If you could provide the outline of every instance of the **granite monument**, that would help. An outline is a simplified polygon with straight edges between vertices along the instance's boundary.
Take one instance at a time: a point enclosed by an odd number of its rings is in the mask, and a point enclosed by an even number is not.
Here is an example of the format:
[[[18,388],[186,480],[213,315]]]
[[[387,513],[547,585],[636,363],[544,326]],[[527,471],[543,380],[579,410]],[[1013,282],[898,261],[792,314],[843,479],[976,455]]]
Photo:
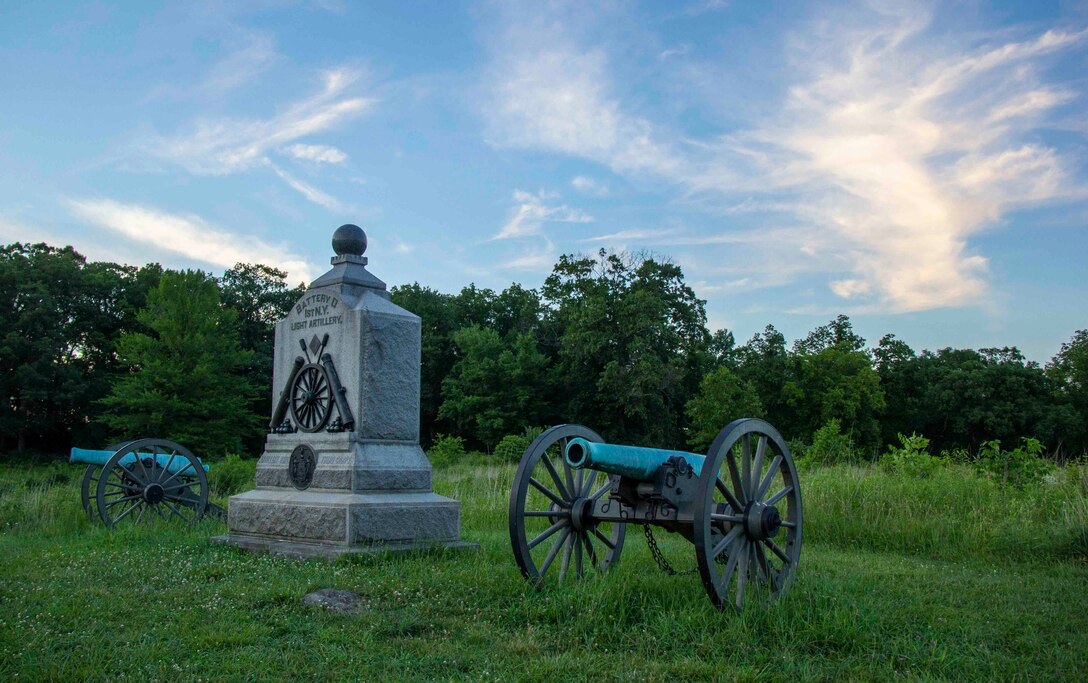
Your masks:
[[[265,449],[256,467],[256,488],[228,499],[228,535],[218,539],[251,550],[298,556],[338,557],[343,554],[410,549],[432,546],[474,547],[460,540],[460,503],[432,492],[431,466],[419,444],[419,411],[421,335],[421,318],[393,304],[385,284],[366,269],[366,234],[356,225],[343,225],[334,233],[332,268],[314,282],[276,327],[272,414]]]

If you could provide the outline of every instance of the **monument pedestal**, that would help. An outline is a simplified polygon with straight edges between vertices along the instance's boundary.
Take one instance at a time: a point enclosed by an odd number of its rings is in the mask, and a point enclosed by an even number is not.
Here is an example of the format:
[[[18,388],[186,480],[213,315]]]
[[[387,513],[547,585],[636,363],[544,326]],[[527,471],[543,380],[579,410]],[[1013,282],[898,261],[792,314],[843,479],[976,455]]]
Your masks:
[[[390,302],[384,284],[365,269],[365,235],[356,226],[342,226],[334,237],[333,269],[314,282],[285,319],[277,323],[273,385],[282,389],[275,403],[265,450],[256,467],[256,489],[231,497],[228,506],[228,535],[214,539],[251,550],[296,556],[334,558],[345,555],[439,547],[476,548],[460,540],[460,503],[432,492],[431,466],[418,443],[420,349],[420,318]]]
[[[347,554],[401,551],[440,547],[457,548],[476,548],[471,544],[460,541],[459,525],[460,507],[458,502],[434,493],[346,493],[257,489],[231,497],[228,511],[231,534],[215,539],[248,549],[304,557],[323,557],[332,559]]]

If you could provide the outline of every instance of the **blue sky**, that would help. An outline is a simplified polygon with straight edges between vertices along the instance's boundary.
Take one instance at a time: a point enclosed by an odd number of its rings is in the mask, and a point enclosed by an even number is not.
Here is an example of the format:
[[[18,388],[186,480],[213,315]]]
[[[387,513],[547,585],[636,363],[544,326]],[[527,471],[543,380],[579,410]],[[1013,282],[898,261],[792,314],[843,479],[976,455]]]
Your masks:
[[[470,283],[500,289],[514,281],[538,288],[560,254],[610,248],[649,252],[675,260],[706,305],[712,328],[729,327],[741,341],[771,322],[792,339],[844,312],[871,343],[891,331],[917,348],[1015,346],[1043,362],[1078,328],[1088,327],[1088,106],[1088,2],[946,3],[651,2],[639,3],[325,2],[1,3],[0,23],[0,240],[71,244],[91,259],[222,270],[241,260],[283,267],[296,282],[326,270],[331,231],[346,221],[367,229],[372,271],[391,285],[417,281],[451,293]]]

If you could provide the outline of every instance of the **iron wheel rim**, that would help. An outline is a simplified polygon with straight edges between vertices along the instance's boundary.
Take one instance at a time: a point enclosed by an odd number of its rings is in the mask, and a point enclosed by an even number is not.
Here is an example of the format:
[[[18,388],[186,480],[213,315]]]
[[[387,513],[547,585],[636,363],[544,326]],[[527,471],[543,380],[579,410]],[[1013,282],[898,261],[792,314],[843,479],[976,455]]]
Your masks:
[[[787,592],[795,577],[802,544],[802,514],[801,491],[795,463],[784,440],[776,429],[763,420],[748,418],[732,422],[723,429],[710,447],[700,478],[700,490],[695,502],[694,539],[700,576],[711,601],[720,608],[730,603],[738,612],[751,600],[774,600]],[[781,518],[781,527],[768,536],[756,521],[760,519],[772,520],[776,516],[766,508],[773,508]]]
[[[588,567],[604,574],[620,560],[627,525],[622,523],[599,522],[582,529],[574,528],[571,509],[576,505],[585,507],[584,501],[602,497],[611,488],[613,478],[590,469],[572,470],[560,454],[569,438],[580,437],[592,442],[603,442],[598,434],[580,425],[559,425],[542,432],[525,451],[516,472],[509,505],[509,531],[515,559],[522,574],[537,589],[542,589],[553,574],[561,584],[572,570],[577,577],[584,576]]]

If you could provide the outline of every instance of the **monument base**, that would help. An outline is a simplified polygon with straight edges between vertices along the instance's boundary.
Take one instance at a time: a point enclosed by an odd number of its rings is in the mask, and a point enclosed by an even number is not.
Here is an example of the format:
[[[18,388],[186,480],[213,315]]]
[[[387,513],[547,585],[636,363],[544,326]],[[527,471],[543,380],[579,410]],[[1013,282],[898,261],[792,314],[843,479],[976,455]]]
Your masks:
[[[230,497],[228,509],[228,528],[231,536],[248,536],[337,545],[423,543],[443,543],[457,541],[460,537],[460,503],[432,492],[353,492],[274,489],[256,489]]]
[[[478,551],[480,545],[459,540],[434,543],[414,542],[343,545],[324,543],[312,543],[264,537],[232,534],[212,537],[211,541],[232,545],[256,553],[265,553],[297,559],[319,559],[334,561],[342,557],[423,551],[463,550]]]

